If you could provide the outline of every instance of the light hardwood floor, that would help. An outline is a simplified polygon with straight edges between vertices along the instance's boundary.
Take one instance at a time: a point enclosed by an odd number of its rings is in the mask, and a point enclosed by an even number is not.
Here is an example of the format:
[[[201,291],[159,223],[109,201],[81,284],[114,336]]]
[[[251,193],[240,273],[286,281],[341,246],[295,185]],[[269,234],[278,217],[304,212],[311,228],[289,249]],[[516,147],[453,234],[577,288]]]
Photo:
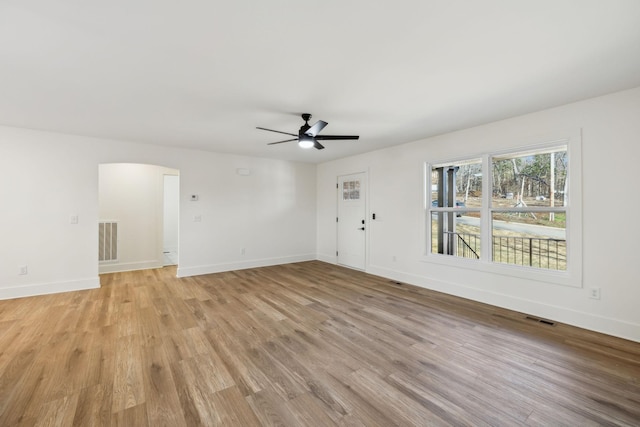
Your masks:
[[[0,302],[0,426],[76,425],[171,426],[219,425],[232,426],[390,426],[394,425],[547,426],[640,425],[640,344],[559,324],[554,326],[526,319],[524,315],[422,289],[320,262],[310,262],[178,279],[173,268],[103,275],[101,289]]]

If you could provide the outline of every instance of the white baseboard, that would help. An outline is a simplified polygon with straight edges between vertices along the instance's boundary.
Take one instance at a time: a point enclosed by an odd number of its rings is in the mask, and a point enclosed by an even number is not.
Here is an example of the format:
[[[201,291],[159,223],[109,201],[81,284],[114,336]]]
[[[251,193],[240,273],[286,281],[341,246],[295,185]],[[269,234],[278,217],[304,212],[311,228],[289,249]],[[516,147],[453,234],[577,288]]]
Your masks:
[[[317,259],[315,254],[309,254],[305,255],[301,255],[250,260],[239,262],[224,263],[207,265],[202,266],[184,267],[179,266],[177,270],[177,277],[179,278],[230,271],[261,267],[299,262],[316,260]]]
[[[94,278],[81,279],[75,280],[33,284],[4,288],[0,289],[0,300],[20,298],[41,295],[83,290],[96,289],[100,287],[100,280],[98,276]]]
[[[104,263],[99,265],[99,274],[121,272],[143,270],[147,269],[162,268],[164,262],[156,260],[147,260],[149,261],[144,261],[125,263]]]
[[[332,264],[337,264],[337,256],[334,255],[318,254],[316,257],[317,260]]]
[[[618,319],[605,317],[561,307],[499,293],[487,291],[452,282],[431,279],[421,276],[376,266],[369,266],[368,273],[432,290],[515,311],[598,332],[634,341],[640,342],[640,325]]]

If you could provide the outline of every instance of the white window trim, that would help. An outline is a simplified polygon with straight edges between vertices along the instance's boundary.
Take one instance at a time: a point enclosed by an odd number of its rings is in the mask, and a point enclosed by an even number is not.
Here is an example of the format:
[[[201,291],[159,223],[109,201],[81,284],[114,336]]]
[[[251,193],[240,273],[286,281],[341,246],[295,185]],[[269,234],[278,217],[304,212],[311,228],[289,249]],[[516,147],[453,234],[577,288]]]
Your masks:
[[[424,228],[422,235],[425,236],[422,261],[428,263],[440,264],[460,268],[504,275],[561,285],[582,288],[582,144],[581,131],[577,130],[558,138],[550,138],[534,144],[513,147],[508,149],[481,154],[472,154],[451,160],[424,162],[424,211],[422,224]],[[567,270],[561,271],[498,263],[491,260],[491,251],[492,237],[491,220],[493,211],[505,211],[505,208],[494,208],[490,206],[488,195],[492,192],[492,177],[491,158],[526,151],[533,151],[560,146],[566,145],[569,158],[568,178],[569,182],[569,198],[565,207],[528,208],[532,211],[537,210],[546,212],[553,211],[567,211],[566,235],[567,247]],[[432,212],[451,211],[453,208],[431,208],[431,168],[435,165],[460,163],[475,158],[482,158],[483,178],[482,186],[483,198],[483,207],[465,210],[481,212],[481,258],[477,260],[441,254],[432,253],[430,220]]]

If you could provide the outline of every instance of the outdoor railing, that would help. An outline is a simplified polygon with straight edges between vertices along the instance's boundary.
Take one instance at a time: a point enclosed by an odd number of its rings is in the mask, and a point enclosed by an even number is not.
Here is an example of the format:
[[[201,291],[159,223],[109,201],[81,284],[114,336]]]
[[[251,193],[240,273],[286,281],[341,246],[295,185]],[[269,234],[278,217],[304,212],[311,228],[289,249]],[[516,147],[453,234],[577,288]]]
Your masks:
[[[479,259],[480,241],[480,236],[476,234],[464,233],[452,233],[457,235],[457,256],[468,258],[472,258]],[[450,234],[453,232],[448,232],[446,233]]]
[[[566,240],[561,239],[526,237],[500,236],[493,235],[492,260],[497,262],[556,270],[566,270]],[[467,258],[479,259],[480,245],[480,238],[479,234],[447,232],[457,235],[456,256]]]
[[[493,257],[494,261],[510,264],[522,265],[555,270],[566,270],[566,240],[547,238],[517,237],[497,236],[493,236]]]

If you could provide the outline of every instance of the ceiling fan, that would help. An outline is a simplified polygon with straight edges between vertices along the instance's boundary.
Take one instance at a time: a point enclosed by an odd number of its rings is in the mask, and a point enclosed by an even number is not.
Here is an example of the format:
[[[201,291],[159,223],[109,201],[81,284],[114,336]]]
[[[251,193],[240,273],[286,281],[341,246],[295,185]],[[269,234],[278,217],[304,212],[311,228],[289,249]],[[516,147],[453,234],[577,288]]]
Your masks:
[[[257,129],[269,131],[289,135],[296,138],[269,143],[266,145],[271,145],[294,141],[298,141],[298,145],[303,148],[309,148],[314,147],[317,149],[324,149],[325,147],[317,141],[326,140],[358,140],[360,136],[352,135],[318,135],[328,123],[321,120],[317,121],[314,125],[310,126],[308,122],[312,115],[308,113],[303,113],[301,116],[305,123],[305,124],[301,126],[297,135],[293,133],[285,132],[259,127]]]

